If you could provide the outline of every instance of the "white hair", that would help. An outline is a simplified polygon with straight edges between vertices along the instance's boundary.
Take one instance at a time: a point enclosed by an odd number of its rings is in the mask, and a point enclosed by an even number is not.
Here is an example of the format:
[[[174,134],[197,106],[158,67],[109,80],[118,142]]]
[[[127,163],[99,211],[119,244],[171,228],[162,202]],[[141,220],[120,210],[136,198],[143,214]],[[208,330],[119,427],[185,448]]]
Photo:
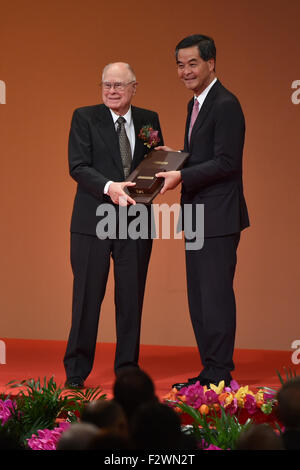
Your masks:
[[[113,62],[115,63],[110,63],[105,66],[102,73],[102,81],[104,80],[104,76],[108,69],[113,66],[119,64],[123,64],[128,70],[132,76],[132,80],[135,81],[136,81],[136,77],[134,72],[132,68],[128,63],[120,62]]]

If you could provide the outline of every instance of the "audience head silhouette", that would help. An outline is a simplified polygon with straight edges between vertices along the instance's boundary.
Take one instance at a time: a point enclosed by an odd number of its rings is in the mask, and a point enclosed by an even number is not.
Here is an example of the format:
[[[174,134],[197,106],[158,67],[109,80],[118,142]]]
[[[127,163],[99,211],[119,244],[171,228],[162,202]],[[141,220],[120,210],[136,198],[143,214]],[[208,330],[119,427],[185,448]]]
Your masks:
[[[181,446],[181,424],[179,416],[172,408],[164,404],[156,402],[149,402],[142,405],[136,410],[131,422],[131,432],[133,443],[136,449],[141,450],[153,450],[157,449],[166,450],[178,450]]]
[[[278,403],[278,414],[279,420],[283,423],[286,428],[292,429],[296,429],[300,430],[300,377],[297,377],[287,382],[282,386],[277,395]]]
[[[85,406],[81,414],[81,422],[85,422],[90,423],[95,425],[99,428],[111,432],[115,433],[121,436],[128,437],[128,429],[127,420],[124,412],[120,404],[113,400],[98,400],[89,403]]]
[[[147,373],[138,368],[130,368],[132,369],[125,370],[119,373],[115,381],[113,389],[114,398],[122,407],[128,419],[130,419],[137,408],[142,404],[151,401],[158,401],[156,395],[153,381]]]
[[[281,438],[268,424],[254,424],[240,434],[237,441],[236,450],[283,450],[283,446]]]
[[[97,436],[99,432],[99,428],[92,424],[88,423],[72,423],[69,429],[63,432],[58,442],[57,450],[87,450],[90,446],[93,441]]]
[[[282,435],[285,449],[290,450],[300,450],[300,378],[299,376],[283,384],[277,395],[278,403],[277,413],[279,421],[284,425],[285,429]]]

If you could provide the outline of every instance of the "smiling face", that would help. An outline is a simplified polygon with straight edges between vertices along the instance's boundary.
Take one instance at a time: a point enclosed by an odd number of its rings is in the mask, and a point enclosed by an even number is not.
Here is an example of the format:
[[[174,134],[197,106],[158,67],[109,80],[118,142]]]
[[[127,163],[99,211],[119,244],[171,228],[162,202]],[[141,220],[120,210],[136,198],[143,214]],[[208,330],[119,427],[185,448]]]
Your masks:
[[[129,67],[125,63],[119,62],[110,65],[104,69],[102,80],[102,97],[103,103],[119,115],[124,115],[128,110],[136,90],[137,83],[133,74]],[[108,88],[103,85],[104,82],[112,85]],[[121,90],[119,85],[117,90],[114,84],[121,84]]]
[[[209,59],[208,61],[204,61],[199,54],[199,50],[197,46],[193,46],[187,48],[179,49],[177,59],[177,66],[178,76],[183,82],[187,88],[193,91],[197,97],[211,82],[215,77],[214,67],[215,63],[214,59]]]

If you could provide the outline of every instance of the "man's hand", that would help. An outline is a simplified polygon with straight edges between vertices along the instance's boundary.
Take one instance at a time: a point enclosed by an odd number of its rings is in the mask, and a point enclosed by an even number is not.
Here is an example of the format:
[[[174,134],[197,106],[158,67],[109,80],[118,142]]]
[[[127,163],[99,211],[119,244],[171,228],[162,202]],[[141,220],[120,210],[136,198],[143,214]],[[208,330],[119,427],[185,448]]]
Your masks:
[[[130,182],[112,182],[109,187],[107,195],[108,194],[109,195],[113,203],[122,206],[126,206],[130,204],[134,205],[136,204],[135,200],[130,197],[124,190],[127,187],[131,186],[135,186],[136,183]]]
[[[156,177],[160,177],[165,179],[164,185],[161,190],[159,194],[163,194],[168,190],[174,189],[181,181],[181,172],[179,171],[168,171],[166,172],[160,172],[155,175]]]
[[[172,152],[177,150],[174,150],[167,146],[158,146],[153,149],[158,150],[160,150]]]

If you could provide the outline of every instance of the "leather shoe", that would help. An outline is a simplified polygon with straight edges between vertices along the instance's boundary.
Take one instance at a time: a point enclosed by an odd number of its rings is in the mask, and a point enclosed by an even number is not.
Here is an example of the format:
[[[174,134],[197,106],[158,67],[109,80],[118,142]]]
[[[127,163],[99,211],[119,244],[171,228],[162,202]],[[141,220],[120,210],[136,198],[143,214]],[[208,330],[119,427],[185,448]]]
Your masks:
[[[210,384],[216,385],[216,387],[219,383],[219,381],[203,379],[200,379],[199,377],[196,377],[188,379],[188,382],[180,383],[176,383],[172,385],[172,388],[177,388],[175,389],[179,390],[185,387],[188,387],[197,383],[199,381],[201,386],[205,386],[209,389],[210,388]]]
[[[74,377],[66,380],[65,385],[66,388],[75,389],[83,389],[84,387],[84,380],[79,377]]]

